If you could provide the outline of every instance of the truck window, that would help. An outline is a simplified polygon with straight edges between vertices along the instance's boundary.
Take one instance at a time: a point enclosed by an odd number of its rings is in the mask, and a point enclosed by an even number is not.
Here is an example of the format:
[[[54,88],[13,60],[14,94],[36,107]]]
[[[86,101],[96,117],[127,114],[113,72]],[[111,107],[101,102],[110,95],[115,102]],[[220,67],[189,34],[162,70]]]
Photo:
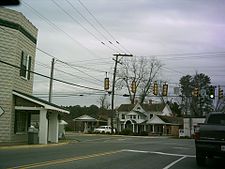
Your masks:
[[[214,114],[216,115],[211,115],[208,120],[208,124],[218,124],[225,125],[225,114]]]

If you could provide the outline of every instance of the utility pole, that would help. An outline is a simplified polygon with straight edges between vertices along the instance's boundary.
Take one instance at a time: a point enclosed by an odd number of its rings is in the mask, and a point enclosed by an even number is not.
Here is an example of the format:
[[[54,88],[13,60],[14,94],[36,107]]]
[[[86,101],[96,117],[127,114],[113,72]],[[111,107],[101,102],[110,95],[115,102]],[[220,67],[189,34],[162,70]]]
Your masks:
[[[116,59],[112,59],[116,62],[115,63],[113,76],[112,87],[111,106],[111,112],[112,110],[111,115],[111,133],[113,133],[114,126],[113,125],[114,109],[114,103],[115,87],[115,82],[117,69],[117,65],[119,62],[118,58],[119,56],[124,57],[131,57],[134,55],[128,54],[113,54],[113,56],[116,56]]]
[[[52,100],[52,96],[53,82],[54,66],[55,62],[55,58],[52,58],[51,68],[50,77],[49,93],[49,101],[51,104]]]

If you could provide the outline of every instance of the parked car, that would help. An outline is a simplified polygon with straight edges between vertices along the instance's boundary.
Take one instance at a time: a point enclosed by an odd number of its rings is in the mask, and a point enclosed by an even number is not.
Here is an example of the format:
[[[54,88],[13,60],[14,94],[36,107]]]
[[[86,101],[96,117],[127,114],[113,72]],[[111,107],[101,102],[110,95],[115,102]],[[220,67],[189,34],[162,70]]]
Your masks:
[[[196,157],[196,161],[198,165],[205,165],[206,157],[210,158],[216,156],[225,157],[225,113],[219,112],[211,112],[213,113],[209,113],[206,119],[205,123],[199,124],[195,128],[195,137]]]
[[[112,132],[111,127],[112,126],[101,126],[99,127],[94,129],[94,132],[99,133],[111,133]],[[113,129],[114,134],[115,133],[115,129]]]

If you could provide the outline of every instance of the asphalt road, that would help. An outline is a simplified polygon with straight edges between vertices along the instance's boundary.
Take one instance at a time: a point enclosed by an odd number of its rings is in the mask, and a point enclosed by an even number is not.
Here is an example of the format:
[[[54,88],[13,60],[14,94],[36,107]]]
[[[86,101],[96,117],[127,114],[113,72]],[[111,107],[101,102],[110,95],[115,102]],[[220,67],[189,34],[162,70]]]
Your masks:
[[[65,144],[42,146],[27,146],[5,147],[0,147],[0,169],[11,168],[20,168],[27,169],[25,168],[56,169],[123,169],[201,169],[196,165],[195,158],[194,140],[188,139],[175,139],[164,137],[133,137],[121,136],[99,135],[84,135],[73,134],[66,136],[70,143]],[[207,166],[203,169],[225,169],[225,164],[224,159],[218,159],[207,159]]]

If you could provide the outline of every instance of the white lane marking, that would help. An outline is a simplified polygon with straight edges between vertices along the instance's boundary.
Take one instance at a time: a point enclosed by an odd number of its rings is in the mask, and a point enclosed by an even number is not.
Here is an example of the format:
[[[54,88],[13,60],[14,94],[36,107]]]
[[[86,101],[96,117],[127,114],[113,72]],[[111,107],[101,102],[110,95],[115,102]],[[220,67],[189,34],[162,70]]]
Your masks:
[[[81,142],[87,142],[98,141],[103,140],[108,141],[106,140],[111,140],[113,138],[97,138],[99,139],[94,139],[84,140]]]
[[[171,163],[162,169],[168,169],[177,163],[187,157],[185,156],[182,157],[175,161]]]
[[[130,149],[125,149],[122,151],[129,152],[144,153],[157,154],[162,155],[173,156],[182,157],[186,157],[195,158],[195,156],[191,155],[178,154],[166,153],[162,152],[150,151],[134,150]]]
[[[186,150],[191,148],[185,147],[180,147],[176,146],[178,147],[172,147],[173,149],[177,149]]]

